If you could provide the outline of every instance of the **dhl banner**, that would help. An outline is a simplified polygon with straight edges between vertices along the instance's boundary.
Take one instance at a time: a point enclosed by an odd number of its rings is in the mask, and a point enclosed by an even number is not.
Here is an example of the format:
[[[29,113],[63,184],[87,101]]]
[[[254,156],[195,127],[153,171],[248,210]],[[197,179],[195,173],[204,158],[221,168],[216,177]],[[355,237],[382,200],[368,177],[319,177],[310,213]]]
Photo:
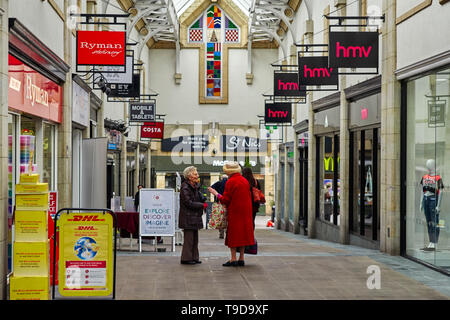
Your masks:
[[[114,274],[114,250],[113,231],[114,223],[112,215],[103,212],[65,213],[60,214],[58,221],[59,233],[59,267],[58,271],[59,287],[59,291],[62,296],[107,296],[111,294],[113,290]]]

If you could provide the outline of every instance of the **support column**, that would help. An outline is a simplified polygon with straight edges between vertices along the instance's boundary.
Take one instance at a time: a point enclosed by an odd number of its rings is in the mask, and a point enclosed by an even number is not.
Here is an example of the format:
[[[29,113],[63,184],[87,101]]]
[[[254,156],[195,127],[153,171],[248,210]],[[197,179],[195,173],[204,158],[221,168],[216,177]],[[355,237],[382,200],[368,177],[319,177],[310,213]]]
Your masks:
[[[141,184],[140,183],[139,179],[140,177],[140,145],[138,144],[136,148],[135,155],[135,172],[134,177],[135,182],[133,187],[133,191],[132,194],[134,195],[137,191],[137,185]]]
[[[381,154],[380,177],[381,182],[380,189],[380,251],[395,255],[400,255],[400,164],[401,136],[400,132],[401,118],[400,108],[401,92],[400,82],[397,81],[394,73],[396,69],[397,38],[396,31],[396,1],[387,0],[383,0],[383,13],[385,16],[385,21],[382,28],[382,64],[381,68],[382,72],[381,107],[382,118],[381,125]]]
[[[349,214],[350,210],[349,205],[349,201],[350,188],[349,184],[350,180],[349,178],[350,174],[350,143],[349,120],[349,104],[347,101],[344,90],[346,86],[346,81],[345,76],[342,76],[340,84],[341,88],[340,109],[340,137],[339,152],[340,160],[339,167],[340,189],[340,233],[340,243],[345,244],[349,244],[350,239],[349,230]]]
[[[281,211],[282,206],[281,204],[284,199],[281,199],[281,193],[282,195],[281,189],[285,187],[281,185],[281,150],[279,145],[278,147],[277,157],[278,159],[278,164],[277,171],[278,173],[276,177],[277,181],[276,186],[276,191],[275,189],[276,195],[276,210],[275,227],[278,229],[282,228],[281,227],[281,221],[283,214]]]
[[[156,175],[156,188],[163,189],[165,188],[165,177],[166,173],[164,172],[157,172]]]
[[[125,198],[127,194],[127,178],[128,180],[127,173],[127,137],[125,137],[122,133],[122,146],[120,156],[121,160],[120,161],[120,192],[121,202],[120,202],[123,209],[124,211],[125,205]]]
[[[288,161],[288,154],[289,150],[286,143],[284,157],[285,164],[284,167],[284,171],[285,181],[284,186],[280,186],[285,189],[284,190],[284,212],[282,213],[284,216],[284,226],[283,230],[285,231],[289,231],[289,215],[290,203],[289,199],[291,195],[289,193],[289,186],[291,182],[292,177],[290,175],[290,165]]]
[[[147,154],[147,160],[146,165],[147,169],[146,172],[146,176],[145,181],[146,179],[147,183],[144,187],[146,188],[150,188],[151,186],[151,178],[152,180],[151,171],[152,171],[151,168],[151,142],[148,143]]]
[[[0,181],[3,181],[0,185],[0,300],[6,299],[7,295],[8,252],[8,221],[7,217],[8,211],[8,186],[6,182],[8,181],[8,38],[8,0],[0,0]]]
[[[72,73],[69,71],[66,75],[66,79],[63,90],[64,98],[62,108],[62,122],[58,127],[58,147],[57,164],[58,168],[57,175],[58,205],[59,208],[70,208],[72,205],[72,111],[71,104],[72,82]],[[70,29],[64,26],[64,61],[71,66],[72,63],[72,34]],[[66,19],[68,19],[67,13],[69,5],[69,1],[64,1],[64,11],[66,14]]]

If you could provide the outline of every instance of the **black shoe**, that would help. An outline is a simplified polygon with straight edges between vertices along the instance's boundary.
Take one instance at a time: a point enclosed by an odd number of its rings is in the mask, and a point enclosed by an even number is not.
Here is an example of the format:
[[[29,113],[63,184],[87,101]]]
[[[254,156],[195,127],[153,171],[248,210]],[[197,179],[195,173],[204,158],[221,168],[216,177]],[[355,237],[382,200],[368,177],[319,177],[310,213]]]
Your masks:
[[[181,262],[180,260],[181,264],[187,264],[192,265],[197,263],[194,261],[185,261],[181,260]]]
[[[158,240],[157,241],[158,244],[163,244],[163,239],[160,239]]]
[[[202,263],[202,261],[198,260],[194,260],[194,262],[198,264]]]
[[[227,267],[230,266],[236,267],[237,265],[238,267],[238,263],[239,262],[235,261],[230,262],[232,261],[228,261],[222,265]]]
[[[238,260],[237,263],[238,261],[238,266],[245,266],[245,261],[243,260]]]

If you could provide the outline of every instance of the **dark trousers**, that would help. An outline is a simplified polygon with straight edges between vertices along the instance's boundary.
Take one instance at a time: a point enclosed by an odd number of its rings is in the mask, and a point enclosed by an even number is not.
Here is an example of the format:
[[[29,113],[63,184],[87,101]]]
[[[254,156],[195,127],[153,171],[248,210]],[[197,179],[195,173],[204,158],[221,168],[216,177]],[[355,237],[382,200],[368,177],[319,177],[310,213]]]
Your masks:
[[[437,243],[439,238],[440,229],[437,226],[439,222],[439,215],[436,211],[436,203],[437,199],[433,196],[424,196],[423,201],[423,206],[426,219],[429,238],[429,242]]]
[[[183,230],[184,234],[184,239],[181,257],[181,261],[195,261],[199,260],[198,241],[198,230],[185,229]]]

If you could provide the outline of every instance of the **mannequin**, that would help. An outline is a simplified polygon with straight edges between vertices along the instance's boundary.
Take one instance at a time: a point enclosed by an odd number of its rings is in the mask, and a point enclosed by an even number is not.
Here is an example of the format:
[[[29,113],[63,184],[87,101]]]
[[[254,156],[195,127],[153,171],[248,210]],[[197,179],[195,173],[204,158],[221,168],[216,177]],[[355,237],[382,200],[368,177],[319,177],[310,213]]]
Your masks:
[[[428,234],[430,242],[427,247],[422,249],[426,251],[435,251],[439,236],[439,228],[438,226],[440,209],[442,197],[442,192],[440,192],[444,187],[441,177],[436,174],[436,167],[434,158],[426,161],[426,166],[428,170],[428,174],[424,175],[420,183],[423,186],[420,205],[420,210],[424,212],[426,218]]]

